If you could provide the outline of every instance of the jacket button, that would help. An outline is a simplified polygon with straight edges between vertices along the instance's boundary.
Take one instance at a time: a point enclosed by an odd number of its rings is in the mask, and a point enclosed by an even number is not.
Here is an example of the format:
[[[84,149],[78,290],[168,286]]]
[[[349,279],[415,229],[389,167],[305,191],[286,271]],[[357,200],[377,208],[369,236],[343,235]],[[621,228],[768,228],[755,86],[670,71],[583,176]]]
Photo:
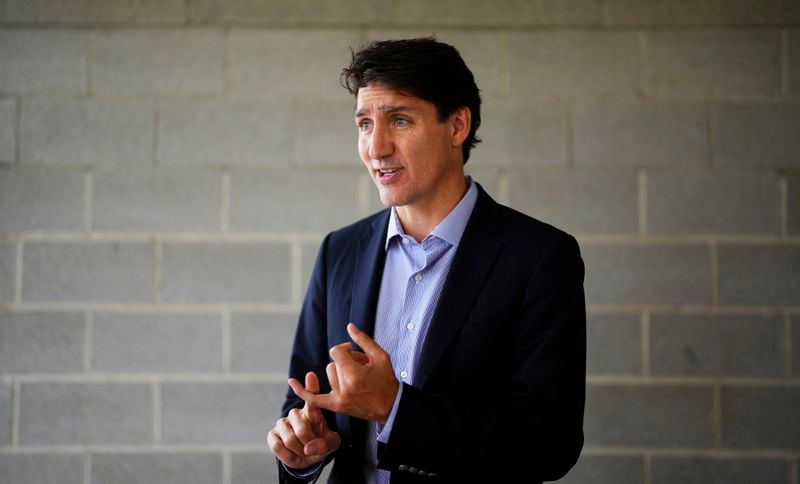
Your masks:
[[[419,471],[418,469],[414,467],[410,467],[408,470],[409,472],[413,474],[417,474]]]
[[[407,465],[399,465],[397,469],[404,472],[409,470],[409,469]]]

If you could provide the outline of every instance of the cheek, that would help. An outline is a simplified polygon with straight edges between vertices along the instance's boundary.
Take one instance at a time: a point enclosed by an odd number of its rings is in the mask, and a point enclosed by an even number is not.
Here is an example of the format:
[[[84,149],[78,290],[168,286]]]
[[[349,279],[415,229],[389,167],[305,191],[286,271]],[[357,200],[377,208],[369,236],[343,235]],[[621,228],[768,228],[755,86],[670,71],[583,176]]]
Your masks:
[[[367,164],[369,160],[368,151],[368,143],[364,139],[360,138],[357,143],[357,147],[358,153],[361,159]]]

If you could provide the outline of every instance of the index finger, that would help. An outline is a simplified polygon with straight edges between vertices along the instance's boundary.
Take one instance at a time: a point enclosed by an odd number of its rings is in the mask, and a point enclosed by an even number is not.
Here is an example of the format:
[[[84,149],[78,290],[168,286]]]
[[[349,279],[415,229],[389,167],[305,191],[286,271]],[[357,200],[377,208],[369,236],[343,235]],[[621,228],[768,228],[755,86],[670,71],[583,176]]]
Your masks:
[[[317,395],[320,391],[320,386],[318,378],[314,372],[308,372],[305,376],[305,389],[310,392]],[[313,404],[307,401],[304,409],[304,413],[308,414],[308,412],[317,409]]]
[[[331,405],[331,394],[325,394],[321,395],[312,393],[308,391],[302,386],[298,380],[291,378],[288,382],[294,393],[308,404],[317,407],[332,410]]]
[[[350,342],[346,342],[333,346],[329,351],[331,359],[337,366],[344,370],[351,370],[361,365],[358,361],[354,359],[351,349],[352,347]]]

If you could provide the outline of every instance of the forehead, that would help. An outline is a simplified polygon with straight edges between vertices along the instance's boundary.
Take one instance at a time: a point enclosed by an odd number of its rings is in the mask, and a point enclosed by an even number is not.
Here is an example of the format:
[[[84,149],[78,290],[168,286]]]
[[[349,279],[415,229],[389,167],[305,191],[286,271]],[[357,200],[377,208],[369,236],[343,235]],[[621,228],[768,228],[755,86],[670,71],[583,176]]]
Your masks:
[[[356,117],[365,114],[374,110],[383,111],[388,109],[393,110],[399,107],[416,110],[425,109],[426,105],[434,106],[433,104],[427,101],[399,90],[389,87],[383,84],[372,83],[359,89],[356,99]]]

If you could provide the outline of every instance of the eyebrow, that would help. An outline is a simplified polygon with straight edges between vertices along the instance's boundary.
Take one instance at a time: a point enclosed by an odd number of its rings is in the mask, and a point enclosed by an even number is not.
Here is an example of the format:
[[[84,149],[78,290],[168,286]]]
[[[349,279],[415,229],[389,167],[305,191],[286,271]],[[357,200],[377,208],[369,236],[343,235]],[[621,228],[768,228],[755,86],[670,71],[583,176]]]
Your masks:
[[[417,110],[414,108],[402,105],[395,106],[393,105],[389,105],[385,106],[378,107],[379,112],[386,113],[409,112],[413,112]],[[363,109],[356,111],[355,116],[357,118],[364,117],[367,113],[367,109]]]

